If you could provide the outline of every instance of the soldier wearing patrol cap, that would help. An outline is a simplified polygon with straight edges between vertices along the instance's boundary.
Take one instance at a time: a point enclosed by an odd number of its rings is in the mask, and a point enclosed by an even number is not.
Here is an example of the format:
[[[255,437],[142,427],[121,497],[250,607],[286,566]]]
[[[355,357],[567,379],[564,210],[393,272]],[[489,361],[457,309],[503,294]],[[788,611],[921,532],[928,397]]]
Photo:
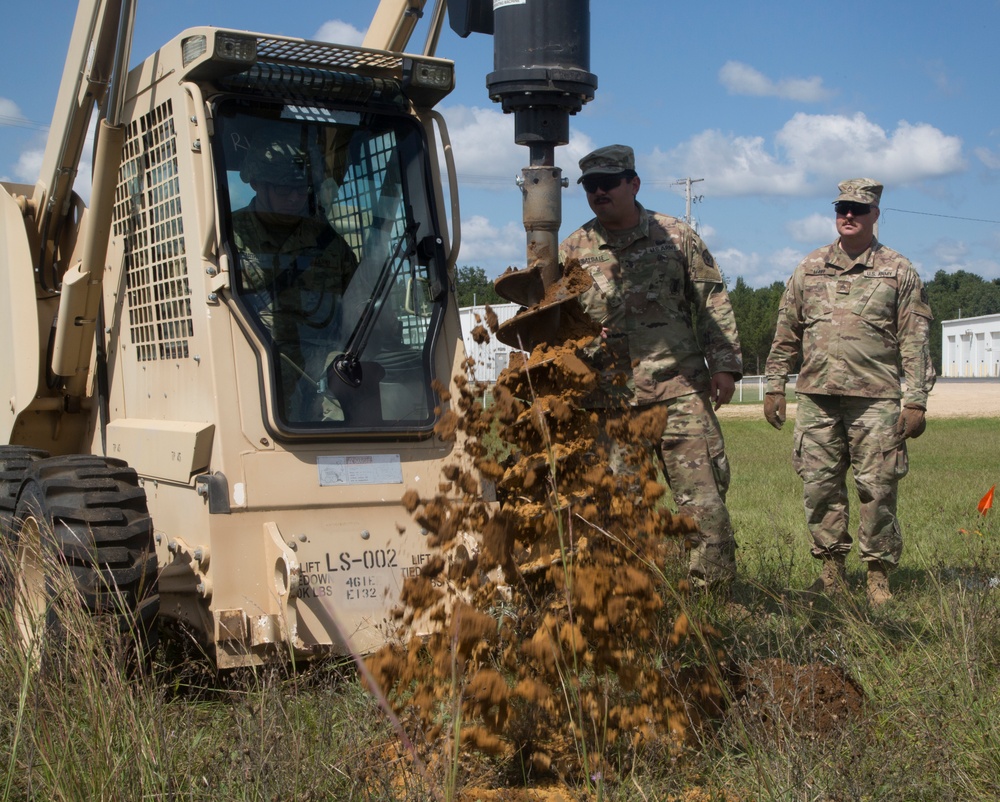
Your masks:
[[[842,181],[834,204],[839,240],[810,254],[796,267],[782,298],[776,330],[766,368],[768,388],[764,413],[769,423],[780,430],[786,416],[785,389],[788,376],[800,355],[802,363],[795,387],[798,400],[792,462],[803,482],[805,511],[813,542],[812,554],[823,562],[821,574],[808,591],[828,594],[844,587],[845,559],[853,542],[848,530],[849,513],[846,474],[851,466],[860,502],[859,555],[867,567],[867,598],[874,607],[891,600],[887,573],[898,564],[903,544],[897,513],[897,483],[908,471],[906,440],[924,432],[927,397],[936,379],[928,348],[931,314],[924,286],[908,259],[880,243],[874,234],[883,185],[867,177]]]
[[[232,229],[237,259],[238,294],[256,316],[271,339],[278,354],[279,392],[286,421],[310,420],[318,417],[316,383],[322,379],[325,363],[339,324],[338,312],[342,297],[358,264],[357,257],[346,241],[316,209],[308,154],[298,143],[298,136],[285,137],[271,133],[254,138],[241,166],[240,176],[257,193],[248,205],[232,213]]]
[[[667,426],[654,447],[679,511],[692,516],[699,528],[689,559],[689,578],[696,587],[728,588],[735,573],[735,538],[725,499],[731,476],[716,411],[732,399],[736,380],[742,376],[742,359],[733,311],[719,269],[703,241],[691,227],[675,218],[645,209],[635,199],[640,187],[633,150],[622,144],[597,149],[580,160],[580,179],[595,217],[561,242],[560,262],[578,261],[593,277],[593,286],[580,298],[587,313],[602,325],[601,342],[594,348],[602,370],[601,392],[592,405],[603,407],[608,417],[624,404],[644,408],[661,404],[667,411]]]

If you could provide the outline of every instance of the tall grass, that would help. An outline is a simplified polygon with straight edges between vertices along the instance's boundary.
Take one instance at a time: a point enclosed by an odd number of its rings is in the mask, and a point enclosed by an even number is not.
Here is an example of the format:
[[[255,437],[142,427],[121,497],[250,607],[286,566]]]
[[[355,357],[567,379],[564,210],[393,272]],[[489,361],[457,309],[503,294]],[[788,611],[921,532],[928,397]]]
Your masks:
[[[794,589],[805,587],[817,573],[801,506],[801,486],[790,465],[791,427],[777,433],[759,421],[727,421],[724,426],[734,479],[729,501],[740,544],[741,583],[736,597],[750,612],[730,619],[731,655],[738,664],[778,658],[795,665],[823,663],[841,668],[860,686],[867,700],[864,712],[826,738],[804,737],[787,726],[780,739],[750,739],[738,715],[731,716],[714,735],[698,763],[701,780],[712,786],[763,799],[969,800],[1000,798],[1000,524],[997,509],[982,518],[975,509],[979,499],[1000,477],[1000,420],[933,420],[923,438],[909,442],[910,475],[901,482],[899,510],[905,550],[898,570],[890,576],[895,597],[886,607],[870,611],[864,600],[864,568],[853,554],[847,564],[852,593],[835,603],[796,604]],[[857,529],[857,496],[851,489],[851,533]]]
[[[293,674],[282,667],[215,675],[206,659],[187,648],[183,657],[164,651],[150,673],[129,671],[122,647],[100,622],[72,612],[64,613],[64,639],[55,655],[48,648],[40,671],[21,651],[8,605],[0,608],[0,636],[4,645],[0,662],[0,744],[4,772],[0,800],[319,800],[363,798],[396,799],[396,791],[389,787],[385,767],[398,758],[373,701],[342,663],[332,662]],[[177,650],[177,642],[170,642],[168,651]]]
[[[844,672],[865,695],[864,707],[821,733],[802,730],[765,691],[755,707],[734,693],[729,714],[703,733],[698,747],[680,758],[654,748],[635,752],[625,772],[602,790],[607,800],[976,800],[1000,797],[1000,506],[983,518],[975,503],[1000,477],[1000,420],[935,420],[910,447],[911,474],[901,482],[900,514],[905,544],[901,566],[891,577],[894,600],[875,611],[865,604],[862,567],[854,554],[848,559],[849,594],[838,601],[807,604],[796,593],[816,576],[801,504],[801,484],[790,467],[791,427],[776,433],[762,421],[723,420],[733,475],[729,504],[740,544],[734,604],[699,600],[696,613],[725,631],[727,660],[737,670],[775,660],[793,666],[823,665]],[[347,664],[332,662],[293,672],[280,667],[219,677],[191,650],[178,657],[169,639],[149,676],[128,676],[99,625],[82,618],[72,622],[73,660],[58,671],[33,672],[14,644],[14,627],[7,604],[0,605],[0,730],[1,800],[424,800],[437,794],[420,780],[376,705]],[[442,753],[441,762],[460,768],[448,798],[475,799],[466,789],[497,782],[488,759]],[[761,710],[770,712],[768,727],[761,726]]]

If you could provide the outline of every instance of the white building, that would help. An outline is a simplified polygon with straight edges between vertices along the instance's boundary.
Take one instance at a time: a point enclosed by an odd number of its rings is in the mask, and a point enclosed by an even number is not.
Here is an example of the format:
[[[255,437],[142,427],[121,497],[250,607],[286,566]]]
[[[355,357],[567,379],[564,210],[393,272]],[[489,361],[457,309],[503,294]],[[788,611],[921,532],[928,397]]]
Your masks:
[[[942,321],[942,376],[950,378],[969,377],[1000,377],[1000,313],[975,317]]]
[[[486,324],[487,317],[485,304],[459,308],[464,344],[467,355],[474,360],[473,379],[482,382],[495,382],[503,370],[508,366],[510,353],[516,350],[499,341]],[[521,306],[514,303],[490,304],[499,325],[514,317]],[[489,342],[477,343],[472,333],[479,325],[489,334]]]

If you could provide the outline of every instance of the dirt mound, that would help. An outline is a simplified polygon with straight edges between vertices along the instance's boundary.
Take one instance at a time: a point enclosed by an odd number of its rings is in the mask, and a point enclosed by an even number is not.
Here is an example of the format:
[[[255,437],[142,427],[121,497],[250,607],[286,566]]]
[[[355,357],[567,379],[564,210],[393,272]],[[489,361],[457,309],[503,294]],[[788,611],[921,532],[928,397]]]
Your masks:
[[[748,665],[732,685],[736,707],[760,734],[772,741],[781,741],[789,734],[820,740],[831,736],[850,722],[857,721],[864,706],[864,697],[858,685],[836,667],[815,663],[797,666],[780,659],[771,659]]]

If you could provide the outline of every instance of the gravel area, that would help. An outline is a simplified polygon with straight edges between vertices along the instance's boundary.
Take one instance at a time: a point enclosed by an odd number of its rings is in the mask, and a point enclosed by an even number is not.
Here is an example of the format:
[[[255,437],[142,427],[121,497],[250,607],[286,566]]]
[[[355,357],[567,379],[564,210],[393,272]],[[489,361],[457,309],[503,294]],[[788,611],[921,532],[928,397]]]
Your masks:
[[[939,379],[929,396],[928,405],[928,419],[950,417],[1000,417],[1000,380]],[[739,405],[727,405],[718,412],[720,418],[742,418],[763,417],[760,405],[743,403]],[[796,404],[788,403],[788,417],[794,417]]]

